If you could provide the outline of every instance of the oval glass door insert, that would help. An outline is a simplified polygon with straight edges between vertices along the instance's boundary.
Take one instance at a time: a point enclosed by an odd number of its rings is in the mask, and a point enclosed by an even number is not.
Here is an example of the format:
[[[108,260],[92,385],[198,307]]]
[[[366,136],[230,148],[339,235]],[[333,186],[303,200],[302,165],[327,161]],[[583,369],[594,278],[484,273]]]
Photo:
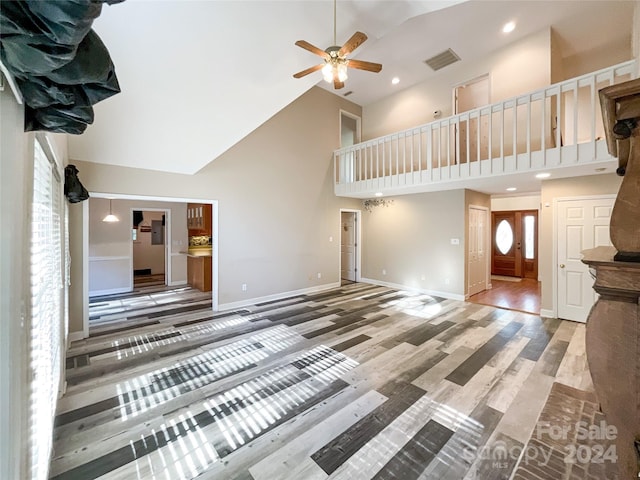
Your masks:
[[[502,220],[498,225],[496,232],[496,244],[500,252],[505,255],[510,251],[513,245],[514,236],[513,235],[513,231],[511,226],[507,220]]]

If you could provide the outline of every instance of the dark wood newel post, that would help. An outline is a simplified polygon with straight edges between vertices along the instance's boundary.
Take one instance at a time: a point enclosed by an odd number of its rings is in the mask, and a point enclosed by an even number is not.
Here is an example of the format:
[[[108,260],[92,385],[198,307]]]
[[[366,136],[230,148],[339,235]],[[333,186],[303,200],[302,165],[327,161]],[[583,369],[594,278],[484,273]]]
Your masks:
[[[600,97],[609,153],[619,159],[618,173],[624,177],[613,209],[610,226],[610,236],[614,247],[600,247],[583,252],[583,262],[589,265],[595,272],[594,288],[600,296],[589,315],[586,327],[586,354],[596,394],[609,425],[615,426],[617,430],[616,443],[620,480],[640,478],[640,453],[637,447],[640,437],[640,147],[640,78],[600,90]]]

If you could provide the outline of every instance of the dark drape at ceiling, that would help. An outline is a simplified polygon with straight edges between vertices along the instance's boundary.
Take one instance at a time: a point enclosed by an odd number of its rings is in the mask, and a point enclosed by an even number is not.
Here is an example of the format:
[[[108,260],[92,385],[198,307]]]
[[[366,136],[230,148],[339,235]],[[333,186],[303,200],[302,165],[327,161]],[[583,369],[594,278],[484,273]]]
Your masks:
[[[30,1],[0,1],[0,58],[7,69],[14,77],[24,99],[25,107],[25,131],[41,130],[77,134],[81,134],[94,119],[92,105],[121,91],[115,73],[115,69],[106,47],[91,27],[94,20],[100,15],[103,3],[114,4],[124,0],[34,0]]]

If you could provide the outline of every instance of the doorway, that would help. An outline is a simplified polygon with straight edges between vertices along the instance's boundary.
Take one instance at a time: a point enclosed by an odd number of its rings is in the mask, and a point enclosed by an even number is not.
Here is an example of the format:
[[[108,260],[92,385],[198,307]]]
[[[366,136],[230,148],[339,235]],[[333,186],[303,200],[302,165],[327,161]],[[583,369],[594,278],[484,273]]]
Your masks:
[[[361,117],[342,110],[340,110],[340,148],[349,147],[359,143],[361,139]],[[349,183],[361,179],[356,177],[356,164],[358,155],[355,151],[345,155],[339,163],[340,167],[340,178]]]
[[[464,163],[475,161],[488,157],[481,150],[488,147],[488,121],[487,116],[482,116],[480,121],[478,117],[460,120],[456,133],[456,140],[457,162]],[[489,75],[487,74],[468,81],[453,88],[454,114],[458,114],[490,104]]]
[[[143,210],[132,210],[132,252],[133,278],[132,282],[134,289],[146,287],[161,286],[167,285],[167,254],[165,229],[168,211],[160,209],[145,209]]]
[[[352,210],[341,210],[341,221],[340,236],[341,240],[340,249],[340,276],[342,284],[357,282],[359,278],[359,265],[360,261],[359,246],[359,237],[360,233],[359,224],[359,212]]]
[[[611,246],[609,231],[610,219],[616,195],[603,195],[605,196],[583,197],[559,199],[556,203],[556,248],[557,256],[554,271],[554,278],[557,286],[556,293],[557,317],[580,322],[586,322],[588,314],[597,297],[592,287],[593,279],[590,274],[588,266],[581,261],[582,251],[600,246]]]
[[[488,216],[489,210],[485,207],[469,205],[468,259],[468,290],[467,294],[470,296],[486,290],[488,286],[488,257],[487,253],[488,237]]]
[[[492,275],[533,279],[538,280],[538,210],[518,210],[516,211],[502,211],[492,212],[492,247],[491,270]]]

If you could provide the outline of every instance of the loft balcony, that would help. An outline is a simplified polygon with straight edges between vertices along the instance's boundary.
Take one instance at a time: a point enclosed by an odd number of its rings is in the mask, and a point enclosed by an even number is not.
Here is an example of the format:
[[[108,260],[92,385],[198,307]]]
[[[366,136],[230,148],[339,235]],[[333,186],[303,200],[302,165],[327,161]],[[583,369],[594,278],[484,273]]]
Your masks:
[[[365,199],[379,192],[388,195],[395,195],[462,188],[482,189],[494,182],[496,176],[508,176],[511,182],[517,176],[531,178],[532,173],[543,171],[552,172],[555,178],[591,174],[602,168],[612,171],[617,166],[616,159],[608,155],[599,103],[598,92],[601,88],[632,79],[634,75],[635,61],[629,61],[489,105],[334,151],[335,195]]]

